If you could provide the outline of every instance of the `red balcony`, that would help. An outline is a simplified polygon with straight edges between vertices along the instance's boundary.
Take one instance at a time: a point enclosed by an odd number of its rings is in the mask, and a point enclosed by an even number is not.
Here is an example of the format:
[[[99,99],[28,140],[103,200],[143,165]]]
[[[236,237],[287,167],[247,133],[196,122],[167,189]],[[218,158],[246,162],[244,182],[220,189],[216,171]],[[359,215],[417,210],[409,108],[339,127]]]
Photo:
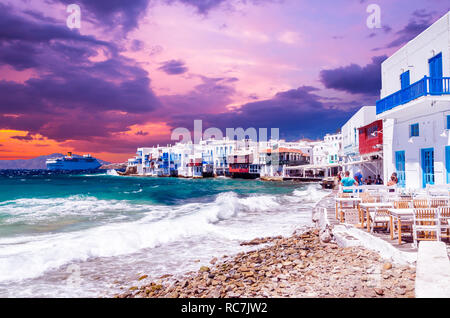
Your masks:
[[[359,154],[369,154],[378,152],[382,150],[383,138],[383,124],[382,120],[378,120],[368,125],[360,128],[359,129]]]

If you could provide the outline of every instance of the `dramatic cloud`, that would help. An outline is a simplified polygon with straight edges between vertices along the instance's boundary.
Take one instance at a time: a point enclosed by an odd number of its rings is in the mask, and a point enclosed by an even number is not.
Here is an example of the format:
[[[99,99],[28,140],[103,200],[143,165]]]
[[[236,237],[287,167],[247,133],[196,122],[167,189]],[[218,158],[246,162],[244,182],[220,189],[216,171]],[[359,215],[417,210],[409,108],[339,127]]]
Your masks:
[[[109,46],[109,44],[103,41],[98,40],[91,36],[84,36],[75,30],[71,30],[67,27],[52,23],[42,16],[40,18],[45,19],[39,21],[26,19],[15,14],[10,7],[0,3],[0,41],[24,41],[37,44],[38,43],[50,43],[48,41],[62,39],[88,43],[96,45],[102,45]]]
[[[67,27],[43,22],[39,23],[17,16],[6,6],[0,4],[0,65],[7,64],[19,71],[30,68],[39,72],[41,76],[33,76],[22,83],[9,81],[0,81],[0,114],[0,129],[26,130],[30,133],[26,136],[18,136],[14,139],[29,140],[37,133],[54,140],[63,141],[69,139],[88,139],[94,136],[109,136],[113,133],[127,131],[130,125],[145,122],[147,118],[143,115],[148,114],[159,106],[159,102],[150,88],[150,80],[147,72],[138,66],[131,60],[117,54],[117,50],[112,44],[103,42],[89,36],[83,36],[76,32],[69,32]],[[101,52],[105,55],[106,59],[96,62],[91,61]],[[14,22],[13,28],[8,24]]]
[[[227,4],[232,5],[238,3],[250,3],[256,5],[258,5],[270,2],[276,2],[280,3],[285,0],[165,0],[167,4],[180,3],[194,7],[199,14],[204,15],[208,14],[212,10],[220,7]]]
[[[422,32],[432,24],[435,12],[429,12],[424,9],[420,10],[413,11],[413,15],[408,24],[402,29],[396,33],[396,38],[387,45],[386,48],[395,48],[400,46],[408,42]]]
[[[200,14],[207,14],[210,10],[219,6],[223,3],[229,1],[227,0],[167,0],[168,3],[178,2],[195,7]]]
[[[24,136],[13,136],[10,138],[16,139],[22,141],[26,141],[26,142],[34,140],[43,140],[43,138],[42,137],[38,137],[35,135],[28,133]]]
[[[192,129],[194,119],[203,119],[203,128],[216,127],[222,130],[225,135],[226,128],[236,128],[241,127],[245,129],[252,127],[257,129],[262,128],[279,128],[281,137],[289,139],[312,138],[314,139],[322,136],[326,133],[335,131],[345,123],[352,114],[354,110],[346,111],[335,109],[330,105],[323,102],[321,97],[315,94],[319,89],[308,86],[303,86],[295,89],[277,93],[272,99],[248,103],[235,110],[225,112],[218,114],[200,114],[188,116],[175,116],[173,121],[169,123],[174,127],[184,127]]]
[[[172,75],[177,75],[185,73],[188,71],[188,68],[186,67],[184,62],[179,60],[172,60],[164,62],[163,62],[161,67],[157,68],[163,71],[167,74]]]
[[[201,80],[201,83],[195,86],[193,90],[185,94],[179,94],[159,97],[164,106],[157,114],[161,113],[161,116],[165,116],[165,114],[185,114],[189,115],[194,113],[209,113],[214,112],[216,113],[225,111],[228,104],[232,103],[233,99],[232,98],[236,91],[234,85],[239,79],[233,77],[217,78],[212,78],[203,76],[199,76]],[[167,118],[167,120],[171,120],[171,118]]]
[[[289,139],[315,138],[336,130],[362,105],[376,100],[380,89],[380,63],[386,57],[373,55],[391,55],[396,49],[428,26],[449,7],[444,1],[436,1],[427,9],[418,1],[399,0],[383,3],[383,11],[397,14],[382,14],[383,30],[366,30],[364,23],[366,5],[328,0],[320,2],[271,0],[79,0],[44,0],[26,1],[2,0],[0,6],[0,128],[2,152],[7,148],[16,156],[31,156],[43,151],[29,148],[49,145],[49,151],[108,152],[110,161],[130,155],[139,146],[148,146],[170,142],[170,129],[181,126],[191,128],[194,119],[203,119],[206,127],[280,128],[282,137]],[[82,29],[69,29],[66,25],[66,4],[77,3],[81,8]],[[382,53],[374,54],[369,50],[376,45]],[[317,79],[328,89],[319,92]],[[299,51],[298,43],[308,44]],[[337,67],[323,67],[331,63]],[[360,64],[352,61],[369,61]]]
[[[353,94],[364,94],[373,96],[378,95],[381,88],[381,64],[388,56],[377,56],[372,58],[372,62],[364,67],[354,64],[329,70],[322,70],[320,73],[320,78],[325,87],[343,91]]]
[[[83,14],[93,17],[101,24],[111,27],[118,26],[122,27],[124,31],[129,31],[137,27],[139,18],[145,13],[150,1],[151,0],[93,0],[79,0],[74,3],[79,4]],[[72,0],[53,0],[67,4],[71,4],[75,2]]]

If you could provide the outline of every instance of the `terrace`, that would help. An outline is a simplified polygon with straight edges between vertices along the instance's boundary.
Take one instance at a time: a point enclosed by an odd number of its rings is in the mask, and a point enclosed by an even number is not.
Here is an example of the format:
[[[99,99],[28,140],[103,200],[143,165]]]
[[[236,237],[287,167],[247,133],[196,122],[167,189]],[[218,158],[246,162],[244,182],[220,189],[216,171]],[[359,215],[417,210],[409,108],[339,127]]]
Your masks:
[[[429,96],[450,95],[450,77],[433,78],[425,76],[425,77],[418,81],[376,102],[376,111],[377,115],[390,110],[398,106],[403,105],[409,102],[417,99],[423,96]]]

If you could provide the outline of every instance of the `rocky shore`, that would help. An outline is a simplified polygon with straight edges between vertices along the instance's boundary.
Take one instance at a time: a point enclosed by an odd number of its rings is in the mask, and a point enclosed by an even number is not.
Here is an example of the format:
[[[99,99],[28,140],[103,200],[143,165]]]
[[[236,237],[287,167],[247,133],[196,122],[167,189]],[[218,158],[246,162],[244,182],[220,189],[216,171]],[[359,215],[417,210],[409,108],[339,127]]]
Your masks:
[[[289,298],[312,297],[368,298],[375,297],[414,297],[415,275],[415,268],[393,264],[381,258],[379,254],[360,247],[342,248],[332,242],[324,244],[320,239],[317,228],[301,232],[297,231],[290,237],[274,237],[257,239],[241,244],[254,246],[255,250],[238,254],[232,257],[213,258],[208,265],[199,266],[198,272],[187,273],[181,278],[175,278],[170,275],[165,275],[156,280],[141,287],[133,286],[125,293],[115,296],[121,298],[206,298],[229,298],[278,297]],[[136,280],[148,279],[145,274]]]

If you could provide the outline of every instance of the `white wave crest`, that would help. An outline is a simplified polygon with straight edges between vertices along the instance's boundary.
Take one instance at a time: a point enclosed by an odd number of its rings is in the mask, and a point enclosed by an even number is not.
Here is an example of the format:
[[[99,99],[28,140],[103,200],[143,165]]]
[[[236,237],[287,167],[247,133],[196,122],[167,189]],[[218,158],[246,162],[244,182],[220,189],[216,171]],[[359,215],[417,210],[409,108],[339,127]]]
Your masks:
[[[75,195],[67,198],[39,199],[32,198],[28,199],[20,199],[8,201],[0,203],[0,214],[10,216],[1,221],[9,224],[13,223],[24,222],[31,224],[36,222],[49,221],[62,217],[75,216],[79,216],[98,217],[107,214],[122,212],[144,211],[148,211],[148,206],[144,205],[132,204],[127,201],[113,200],[100,200],[94,197]]]
[[[126,201],[100,200],[94,198],[74,196],[64,199],[23,199],[6,202],[0,205],[0,213],[5,212],[1,209],[10,209],[9,214],[13,213],[25,220],[39,215],[47,217],[52,213],[83,213],[87,215],[121,210],[142,212],[142,217],[138,220],[117,222],[72,232],[5,238],[0,239],[0,281],[16,281],[40,276],[45,272],[75,261],[84,261],[91,258],[126,255],[146,249],[196,236],[201,237],[219,236],[225,239],[227,229],[221,221],[239,222],[241,216],[249,212],[286,210],[283,196],[263,195],[240,197],[234,192],[220,193],[212,203],[191,203],[179,206],[134,205]],[[317,199],[327,194],[310,187],[303,191],[296,191],[293,196],[305,200]],[[256,227],[263,230],[268,226],[259,217],[250,219],[262,223]],[[236,239],[245,234],[236,230]],[[245,226],[250,223],[243,223],[238,227]]]

